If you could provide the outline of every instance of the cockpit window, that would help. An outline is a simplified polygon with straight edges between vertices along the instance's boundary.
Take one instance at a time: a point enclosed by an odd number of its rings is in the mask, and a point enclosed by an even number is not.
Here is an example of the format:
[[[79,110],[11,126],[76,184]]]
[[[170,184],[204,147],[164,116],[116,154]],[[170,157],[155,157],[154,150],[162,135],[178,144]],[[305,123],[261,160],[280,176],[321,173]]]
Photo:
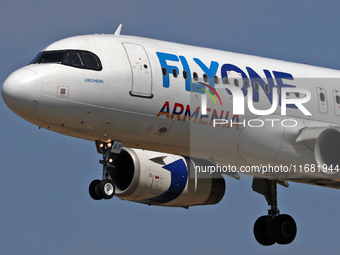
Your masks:
[[[39,61],[41,63],[60,63],[62,58],[63,58],[64,52],[46,52],[40,56]]]
[[[90,68],[91,69],[97,69],[98,67],[98,62],[96,58],[92,53],[88,52],[82,52],[81,55],[82,60],[84,61],[84,65]]]
[[[43,54],[43,52],[39,52],[36,56],[29,64],[29,65],[35,63],[38,58]]]
[[[76,50],[61,50],[59,51],[45,51],[38,54],[30,63],[31,64],[57,63],[69,66],[78,68],[94,70],[98,71],[102,70],[102,66],[100,61],[98,57],[94,53],[86,51]]]
[[[63,59],[62,63],[66,65],[73,66],[81,68],[85,67],[84,66],[83,61],[81,59],[79,52],[67,52]]]

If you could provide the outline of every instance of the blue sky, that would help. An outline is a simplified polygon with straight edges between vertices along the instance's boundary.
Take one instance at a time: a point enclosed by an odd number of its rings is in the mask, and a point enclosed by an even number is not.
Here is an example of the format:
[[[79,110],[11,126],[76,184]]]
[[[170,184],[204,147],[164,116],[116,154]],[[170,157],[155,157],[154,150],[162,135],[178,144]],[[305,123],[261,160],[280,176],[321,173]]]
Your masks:
[[[0,254],[98,254],[102,253],[129,254],[206,254],[210,253],[233,254],[299,254],[340,253],[340,245],[338,238],[340,220],[337,213],[340,209],[340,191],[294,183],[288,188],[279,187],[279,208],[282,213],[290,213],[295,219],[298,226],[297,237],[291,245],[283,246],[261,247],[254,239],[252,230],[255,220],[269,209],[263,197],[252,191],[250,177],[239,181],[227,178],[227,190],[223,200],[218,205],[189,208],[191,209],[151,207],[120,200],[116,198],[109,201],[93,201],[88,194],[88,186],[91,181],[101,176],[100,155],[96,152],[94,143],[65,136],[38,128],[17,116],[0,99],[0,151]],[[68,0],[48,1],[5,0],[1,3],[0,16],[0,68],[0,78],[1,84],[11,72],[27,64],[41,50],[54,41],[75,35],[101,33],[114,33],[119,23],[123,24],[122,34],[134,35],[256,55],[331,68],[340,69],[339,46],[340,35],[338,31],[340,2],[336,1],[239,1],[214,0],[210,1],[151,1]]]

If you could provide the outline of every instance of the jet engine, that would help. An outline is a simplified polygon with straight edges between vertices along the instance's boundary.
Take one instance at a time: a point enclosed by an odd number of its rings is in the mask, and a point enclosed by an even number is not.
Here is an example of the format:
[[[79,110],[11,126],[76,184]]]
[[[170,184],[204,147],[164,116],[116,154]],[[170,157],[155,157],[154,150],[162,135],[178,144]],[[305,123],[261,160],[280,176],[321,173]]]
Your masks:
[[[324,130],[318,137],[315,144],[315,148],[314,152],[316,161],[321,171],[323,171],[327,176],[332,175],[333,178],[340,178],[340,128],[336,127],[331,127]]]
[[[127,148],[123,148],[120,154],[116,155],[113,163],[114,169],[111,174],[115,187],[115,195],[122,199],[151,205],[155,205],[179,207],[187,207],[195,205],[200,205],[217,204],[224,196],[226,186],[225,181],[221,174],[211,174],[208,172],[194,170],[198,167],[205,169],[212,164],[206,160],[192,159],[181,156],[157,152]]]

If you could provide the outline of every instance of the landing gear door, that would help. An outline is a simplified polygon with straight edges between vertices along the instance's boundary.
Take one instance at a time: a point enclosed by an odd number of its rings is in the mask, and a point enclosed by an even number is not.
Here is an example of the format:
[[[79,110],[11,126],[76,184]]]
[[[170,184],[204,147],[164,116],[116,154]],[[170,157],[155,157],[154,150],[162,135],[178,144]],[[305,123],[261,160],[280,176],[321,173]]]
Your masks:
[[[123,43],[126,52],[131,66],[132,78],[132,82],[130,94],[132,96],[151,98],[153,97],[152,90],[152,76],[150,63],[147,55],[143,46],[137,44],[129,43]]]

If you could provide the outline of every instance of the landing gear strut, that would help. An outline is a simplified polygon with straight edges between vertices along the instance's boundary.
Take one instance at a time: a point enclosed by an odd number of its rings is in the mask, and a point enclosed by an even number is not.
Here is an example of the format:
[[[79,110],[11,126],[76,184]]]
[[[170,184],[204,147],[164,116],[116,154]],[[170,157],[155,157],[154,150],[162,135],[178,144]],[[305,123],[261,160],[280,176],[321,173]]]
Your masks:
[[[292,217],[286,214],[280,214],[277,205],[277,180],[260,179],[254,178],[253,181],[253,190],[265,196],[269,206],[271,207],[268,211],[268,215],[259,217],[255,223],[254,228],[254,234],[257,241],[262,245],[266,246],[273,245],[275,242],[279,244],[288,244],[292,242],[295,238],[297,231],[296,223]]]
[[[103,165],[103,169],[102,180],[96,180],[92,181],[89,187],[89,193],[91,197],[95,200],[107,199],[111,199],[115,194],[115,185],[112,178],[112,173],[115,169],[115,165],[114,162],[117,156],[121,151],[122,143],[118,141],[110,142],[107,143],[105,142],[96,141],[96,146],[98,153],[102,154],[103,159],[98,162]]]

